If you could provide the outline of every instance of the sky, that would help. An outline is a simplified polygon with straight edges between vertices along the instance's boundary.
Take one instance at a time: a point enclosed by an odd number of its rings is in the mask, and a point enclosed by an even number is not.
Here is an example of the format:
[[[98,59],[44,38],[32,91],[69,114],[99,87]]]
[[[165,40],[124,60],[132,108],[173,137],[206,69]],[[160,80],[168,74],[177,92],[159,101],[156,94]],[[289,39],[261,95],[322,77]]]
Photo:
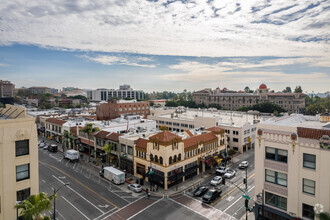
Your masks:
[[[330,90],[330,1],[298,0],[169,0],[115,0],[109,1],[75,0],[66,1],[60,0],[47,1],[37,0],[3,0],[0,5],[0,79],[12,81],[16,87],[45,86],[56,88],[71,86],[87,89],[106,88],[117,88],[122,84],[130,84],[133,89],[141,89],[147,92],[158,91],[196,91],[206,88],[224,87],[234,90],[242,90],[247,86],[256,90],[260,84],[265,83],[271,90],[280,91],[289,86],[293,89],[299,84],[305,92],[325,92]]]

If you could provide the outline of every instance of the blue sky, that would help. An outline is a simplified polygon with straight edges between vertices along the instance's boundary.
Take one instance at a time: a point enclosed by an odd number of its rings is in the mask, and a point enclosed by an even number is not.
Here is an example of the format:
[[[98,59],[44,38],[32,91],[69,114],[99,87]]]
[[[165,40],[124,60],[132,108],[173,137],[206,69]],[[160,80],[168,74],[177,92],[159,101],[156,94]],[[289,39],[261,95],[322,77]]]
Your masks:
[[[24,0],[18,0],[14,2],[5,0],[0,6],[0,79],[12,81],[17,87],[44,86],[59,88],[70,86],[89,89],[104,88],[116,88],[121,84],[130,84],[133,88],[148,91],[166,91],[199,90],[205,88],[225,87],[235,90],[242,90],[246,85],[255,90],[261,82],[275,90],[282,90],[287,86],[301,85],[304,91],[325,92],[330,90],[330,49],[329,45],[330,27],[330,1],[297,1],[275,0],[259,1],[205,0],[185,1],[151,0],[104,1],[101,3],[89,0],[55,1],[43,1],[31,0],[28,5]]]

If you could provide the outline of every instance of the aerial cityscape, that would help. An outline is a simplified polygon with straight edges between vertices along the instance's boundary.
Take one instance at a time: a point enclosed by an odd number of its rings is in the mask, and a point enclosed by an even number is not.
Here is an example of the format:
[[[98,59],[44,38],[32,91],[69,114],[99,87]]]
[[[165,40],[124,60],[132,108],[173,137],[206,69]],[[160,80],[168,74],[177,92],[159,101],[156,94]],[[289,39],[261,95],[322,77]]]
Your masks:
[[[330,220],[330,28],[330,1],[238,0],[171,0],[39,1],[4,1],[0,3],[0,220],[101,220],[206,219],[241,220],[245,219],[268,220]]]

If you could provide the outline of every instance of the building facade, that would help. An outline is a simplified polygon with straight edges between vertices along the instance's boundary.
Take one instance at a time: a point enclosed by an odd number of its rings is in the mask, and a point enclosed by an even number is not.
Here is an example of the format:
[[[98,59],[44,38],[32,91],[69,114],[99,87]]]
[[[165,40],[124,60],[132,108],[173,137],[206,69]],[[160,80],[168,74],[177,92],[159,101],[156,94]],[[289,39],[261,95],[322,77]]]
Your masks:
[[[203,104],[207,106],[211,105],[215,105],[231,110],[236,110],[241,107],[250,107],[256,104],[264,102],[269,102],[278,105],[290,113],[299,113],[305,111],[305,99],[306,95],[302,93],[276,93],[270,92],[265,84],[261,84],[258,89],[256,93],[246,93],[242,92],[232,93],[223,92],[217,88],[216,90],[206,89],[192,93],[193,101],[197,104]]]
[[[51,93],[50,88],[46,87],[30,87],[29,89],[28,87],[28,92],[31,94],[47,94]]]
[[[7,105],[5,109],[0,109],[0,189],[0,220],[17,219],[17,214],[18,212],[14,207],[17,203],[26,199],[29,195],[38,194],[39,190],[38,156],[38,148],[37,129],[33,118],[26,115],[25,108]]]
[[[315,211],[320,210],[322,206],[323,212],[330,213],[330,174],[329,170],[330,164],[330,123],[321,122],[319,117],[298,115],[293,115],[286,117],[276,118],[259,124],[257,130],[256,138],[255,157],[260,159],[255,160],[255,193],[259,194],[255,208],[255,213],[256,217],[263,216],[267,219],[316,219]]]
[[[6,81],[0,80],[0,98],[4,98],[13,97],[14,95],[15,87],[16,86],[9,81]]]
[[[139,178],[144,178],[152,184],[162,187],[166,190],[171,187],[192,177],[199,174],[201,172],[205,172],[205,168],[210,164],[211,157],[219,155],[222,150],[225,150],[226,143],[224,130],[219,128],[214,128],[203,134],[185,138],[168,131],[164,131],[146,138],[139,138],[134,146],[134,175]]]
[[[122,115],[138,115],[145,116],[145,117],[150,114],[150,107],[149,102],[138,102],[134,100],[119,100],[111,99],[107,102],[109,103],[100,104],[100,105],[96,107],[96,111],[97,119],[100,120],[109,120],[120,117]]]
[[[95,90],[90,91],[86,97],[94,101],[108,101],[108,99],[118,98],[119,99],[129,99],[144,100],[145,96],[144,97],[144,92],[141,90],[134,90],[128,85],[121,85],[119,89],[118,90],[112,89],[107,89],[103,88]]]

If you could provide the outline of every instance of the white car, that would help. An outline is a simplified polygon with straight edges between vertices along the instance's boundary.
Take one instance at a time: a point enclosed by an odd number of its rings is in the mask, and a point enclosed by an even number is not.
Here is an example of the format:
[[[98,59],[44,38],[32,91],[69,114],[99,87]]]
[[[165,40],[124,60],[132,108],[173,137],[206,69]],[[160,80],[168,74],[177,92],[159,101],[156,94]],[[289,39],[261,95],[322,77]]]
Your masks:
[[[249,165],[248,161],[243,161],[239,164],[239,168],[240,168],[244,169],[248,167]]]
[[[137,184],[129,184],[128,187],[128,189],[133,190],[131,191],[137,192],[137,193],[142,191],[141,185]]]
[[[222,181],[222,177],[220,176],[216,176],[211,180],[210,184],[214,186],[219,185]]]
[[[46,144],[42,142],[39,144],[39,148],[43,148],[45,145]]]
[[[228,170],[224,175],[225,178],[231,178],[236,175],[234,174],[237,173],[233,170]]]
[[[228,170],[228,168],[221,166],[216,169],[216,173],[217,175],[221,175],[225,174]]]

